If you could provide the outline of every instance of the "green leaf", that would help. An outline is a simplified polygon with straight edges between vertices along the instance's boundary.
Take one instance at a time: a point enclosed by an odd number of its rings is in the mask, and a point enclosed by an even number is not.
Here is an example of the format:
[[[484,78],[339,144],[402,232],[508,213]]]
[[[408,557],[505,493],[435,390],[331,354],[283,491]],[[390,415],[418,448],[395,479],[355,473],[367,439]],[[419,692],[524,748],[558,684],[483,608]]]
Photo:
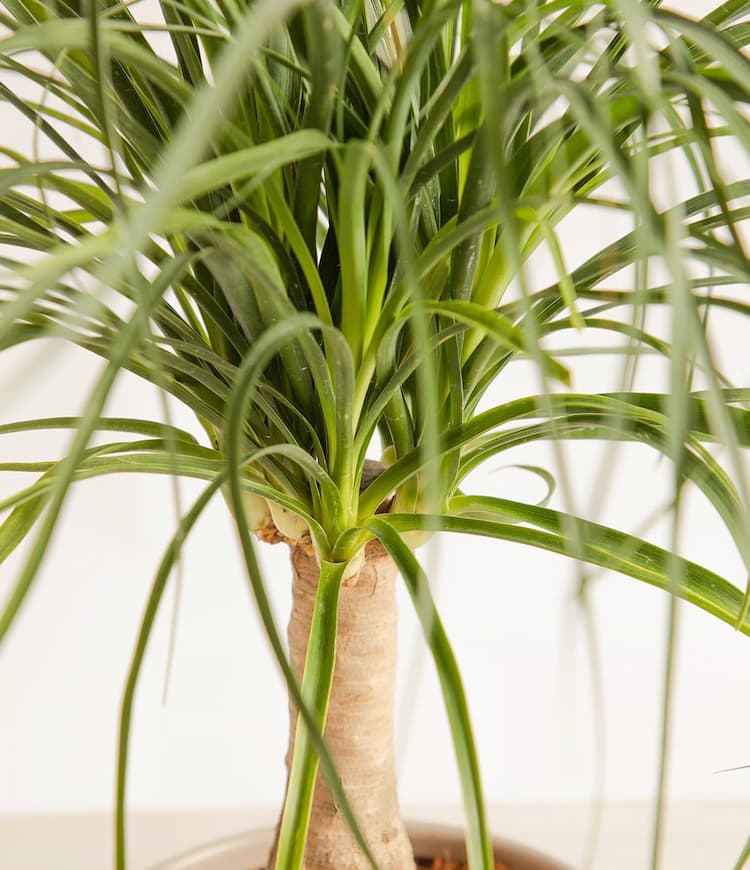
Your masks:
[[[319,578],[305,659],[305,665],[300,694],[308,704],[319,731],[323,733],[332,683],[336,657],[338,599],[346,564],[321,561]],[[290,765],[286,799],[279,830],[275,870],[298,870],[302,868],[318,767],[318,758],[303,717],[298,715],[294,749]]]
[[[202,163],[188,170],[175,185],[172,196],[175,203],[196,199],[227,184],[258,175],[265,177],[281,167],[304,160],[329,150],[336,146],[327,136],[316,130],[300,130],[274,141],[246,148]]]
[[[427,299],[423,304],[425,311],[433,311],[466,323],[478,328],[490,336],[500,347],[513,351],[528,350],[528,342],[521,329],[517,328],[506,318],[498,312],[490,310],[470,301],[452,300],[434,302]],[[556,361],[547,353],[540,350],[539,354],[543,360],[545,373],[555,378],[565,384],[569,384],[570,374],[566,368]]]
[[[744,866],[745,868],[749,859],[750,861],[750,837],[749,837],[733,869],[734,870],[743,870]]]
[[[411,551],[394,529],[391,515],[386,518],[370,517],[365,526],[379,539],[396,563],[406,584],[427,643],[430,648],[440,682],[455,749],[467,820],[467,855],[470,867],[494,870],[495,862],[487,823],[477,754],[464,690],[455,657],[432,598],[427,577]],[[423,528],[429,528],[428,517]]]
[[[320,660],[313,658],[308,689],[315,697],[315,713],[307,713],[306,700],[296,686],[296,681],[286,658],[278,631],[275,626],[248,530],[241,490],[241,440],[243,409],[256,387],[260,372],[274,353],[296,333],[322,324],[310,314],[299,314],[266,330],[255,344],[241,365],[228,405],[225,433],[231,501],[251,585],[270,642],[299,711],[305,715],[306,735],[312,745],[304,741],[297,769],[301,790],[291,795],[290,812],[294,818],[287,822],[284,833],[292,838],[297,833],[288,826],[309,819],[309,799],[306,790],[315,774],[315,766],[311,754],[313,750],[317,753],[334,796],[351,827],[355,839],[375,870],[377,866],[354,816],[344,791],[322,741],[317,739],[320,721],[324,722],[330,682],[329,666],[332,674],[332,647],[335,643],[335,620],[333,620],[333,642],[328,632],[330,625],[320,624],[321,636],[316,635],[316,641],[323,644],[328,653]],[[294,870],[301,865],[302,857],[298,841],[287,844],[289,865],[277,863],[278,870]],[[327,603],[331,595],[338,595],[337,585],[345,567],[333,569],[322,594]],[[321,540],[317,550],[321,564],[327,559],[327,549]]]
[[[197,444],[195,437],[191,434],[181,429],[164,423],[132,418],[114,418],[100,417],[96,422],[96,431],[107,431],[124,432],[158,438],[162,437],[167,433],[176,440]],[[36,418],[31,420],[17,421],[0,425],[0,435],[13,433],[52,429],[77,429],[82,422],[82,417],[55,417],[53,418]]]
[[[184,543],[192,528],[224,480],[221,474],[213,479],[190,510],[182,519],[161,561],[148,598],[140,626],[125,685],[121,704],[118,741],[115,823],[115,860],[117,870],[126,870],[126,829],[125,820],[127,771],[133,703],[144,656],[166,585]]]
[[[170,270],[164,272],[154,284],[149,295],[113,343],[108,364],[89,395],[86,405],[86,410],[76,431],[66,456],[61,462],[54,477],[54,488],[42,523],[30,552],[0,617],[0,641],[5,636],[22,604],[43,560],[57,523],[68,488],[74,477],[78,465],[84,454],[89,438],[96,428],[97,422],[113,384],[132,347],[139,341],[151,308],[156,304],[172,278],[184,268],[189,258],[183,256],[172,262]]]
[[[567,514],[506,499],[475,496],[456,496],[450,502],[451,515],[420,515],[388,514],[388,523],[398,532],[420,529],[448,531],[500,539],[539,548],[618,572],[670,592],[674,591],[671,571],[675,565],[681,580],[675,594],[745,633],[750,635],[750,620],[746,618],[740,626],[736,623],[742,608],[743,593],[730,582],[709,570],[629,534]],[[575,527],[581,546],[579,551],[564,532],[569,527]],[[493,512],[498,520],[474,519],[475,514],[485,517]],[[519,522],[528,523],[536,528],[521,526]]]

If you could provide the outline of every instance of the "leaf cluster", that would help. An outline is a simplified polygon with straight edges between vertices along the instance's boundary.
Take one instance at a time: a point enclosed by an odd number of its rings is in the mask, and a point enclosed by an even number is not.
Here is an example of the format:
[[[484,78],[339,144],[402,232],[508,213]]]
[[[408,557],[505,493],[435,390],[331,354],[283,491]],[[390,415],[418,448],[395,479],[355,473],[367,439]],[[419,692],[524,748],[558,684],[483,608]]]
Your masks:
[[[455,663],[402,532],[442,530],[488,535],[548,549],[659,585],[750,633],[747,597],[731,582],[634,537],[560,511],[464,494],[465,478],[479,464],[523,443],[580,439],[643,442],[673,461],[676,507],[686,481],[700,487],[728,528],[746,567],[750,565],[750,515],[739,455],[750,439],[747,389],[735,388],[715,366],[707,328],[712,309],[748,316],[746,241],[750,177],[727,172],[720,155],[725,142],[750,151],[747,2],[728,0],[699,22],[653,3],[519,0],[315,0],[251,1],[159,0],[158,9],[118,0],[3,0],[0,10],[0,102],[9,119],[28,122],[33,147],[25,154],[0,145],[0,351],[39,341],[70,342],[105,360],[82,417],[7,423],[0,433],[58,427],[73,432],[67,454],[30,464],[5,462],[2,471],[39,471],[38,479],[0,504],[7,516],[0,529],[1,560],[36,526],[35,542],[0,619],[0,637],[6,633],[35,577],[71,483],[94,476],[135,471],[203,479],[209,488],[182,523],[154,588],[129,683],[129,704],[157,604],[183,538],[215,491],[226,487],[271,642],[284,660],[244,521],[243,491],[266,498],[304,519],[333,590],[345,564],[374,535],[393,552],[412,590],[445,687],[470,814],[472,867],[490,861],[476,765]],[[144,378],[193,411],[206,437],[202,441],[166,422],[104,417],[105,401],[123,369]],[[596,352],[579,337],[599,334],[625,363],[617,392],[593,395],[569,392],[570,374],[555,343],[564,332],[580,354]],[[570,263],[560,226],[584,208],[604,222],[627,217],[631,229],[579,263]],[[533,366],[538,391],[486,408],[489,388],[502,378],[512,387],[520,363]],[[646,354],[664,360],[671,388],[661,393],[635,390],[636,368]],[[656,188],[673,161],[685,167],[690,187],[660,206]],[[309,713],[287,664],[287,677],[331,777],[319,731],[321,706]],[[555,266],[547,286],[532,286],[528,263],[541,253]],[[388,470],[363,481],[367,456],[378,439]],[[666,311],[670,336],[649,332],[647,313]],[[121,432],[122,440],[91,446],[95,432]],[[127,738],[121,750],[121,803]],[[391,514],[377,512],[395,494]]]

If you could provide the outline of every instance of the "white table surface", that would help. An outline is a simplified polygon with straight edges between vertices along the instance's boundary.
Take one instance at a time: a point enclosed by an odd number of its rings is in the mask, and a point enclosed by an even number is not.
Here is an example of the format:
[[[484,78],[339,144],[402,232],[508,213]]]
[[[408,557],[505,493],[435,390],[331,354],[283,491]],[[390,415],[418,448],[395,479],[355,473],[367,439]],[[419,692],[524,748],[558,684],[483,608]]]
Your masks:
[[[112,867],[112,819],[109,814],[95,813],[70,815],[0,816],[0,870],[105,870]],[[669,812],[663,870],[732,870],[750,831],[750,803],[674,803]],[[224,810],[153,812],[133,810],[128,817],[129,870],[145,870],[163,859],[222,836],[273,824],[274,812],[266,807]],[[493,832],[524,842],[579,867],[587,828],[588,808],[580,804],[493,806],[488,811]],[[594,870],[649,870],[651,818],[649,805],[617,803],[606,806]],[[455,807],[431,807],[405,808],[404,817],[461,825],[461,811]]]

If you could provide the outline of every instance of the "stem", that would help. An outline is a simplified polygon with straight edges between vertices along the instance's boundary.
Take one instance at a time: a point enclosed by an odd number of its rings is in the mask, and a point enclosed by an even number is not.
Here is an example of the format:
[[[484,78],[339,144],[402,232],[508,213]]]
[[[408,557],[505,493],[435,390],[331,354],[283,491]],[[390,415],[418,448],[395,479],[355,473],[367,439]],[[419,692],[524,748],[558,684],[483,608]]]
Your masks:
[[[331,619],[330,605],[335,593],[326,593],[322,585],[333,583],[327,563],[319,569],[314,556],[298,545],[292,552],[293,578],[293,605],[289,628],[291,665],[297,675],[303,673],[303,693],[312,665],[310,655],[316,633],[335,634],[335,666],[330,687],[324,736],[353,811],[380,870],[414,870],[412,850],[400,818],[396,793],[393,751],[393,713],[396,661],[396,637],[395,566],[379,544],[372,542],[366,547],[364,564],[354,581],[338,586],[338,620]],[[302,848],[304,870],[364,870],[372,865],[357,844],[323,776],[316,777],[302,833],[291,821],[303,799],[297,792],[305,788],[304,802],[310,799],[305,787],[310,780],[301,774],[306,738],[294,705],[290,702],[291,733],[287,761],[289,773],[285,808],[269,866],[290,867],[286,862]],[[328,609],[318,606],[324,598],[330,603]]]
[[[325,725],[334,670],[338,603],[344,566],[323,561],[321,565],[308,637],[301,686],[302,697],[314,712],[318,726],[322,731]],[[297,713],[295,729],[297,736],[290,765],[286,800],[279,830],[276,868],[301,868],[313,802],[313,792],[319,761],[311,746],[309,732]]]

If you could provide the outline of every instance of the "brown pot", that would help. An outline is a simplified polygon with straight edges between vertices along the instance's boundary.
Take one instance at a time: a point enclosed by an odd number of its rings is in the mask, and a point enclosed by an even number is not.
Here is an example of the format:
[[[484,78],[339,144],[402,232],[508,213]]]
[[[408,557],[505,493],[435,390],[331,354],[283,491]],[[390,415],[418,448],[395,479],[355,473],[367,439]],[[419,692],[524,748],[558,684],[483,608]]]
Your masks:
[[[153,870],[262,870],[269,853],[274,832],[271,828],[224,838],[160,865]],[[417,857],[450,856],[459,860],[465,858],[464,835],[460,829],[440,826],[422,822],[408,824],[407,829]],[[499,838],[493,838],[496,859],[506,864],[510,870],[572,870],[568,866],[524,847]]]

